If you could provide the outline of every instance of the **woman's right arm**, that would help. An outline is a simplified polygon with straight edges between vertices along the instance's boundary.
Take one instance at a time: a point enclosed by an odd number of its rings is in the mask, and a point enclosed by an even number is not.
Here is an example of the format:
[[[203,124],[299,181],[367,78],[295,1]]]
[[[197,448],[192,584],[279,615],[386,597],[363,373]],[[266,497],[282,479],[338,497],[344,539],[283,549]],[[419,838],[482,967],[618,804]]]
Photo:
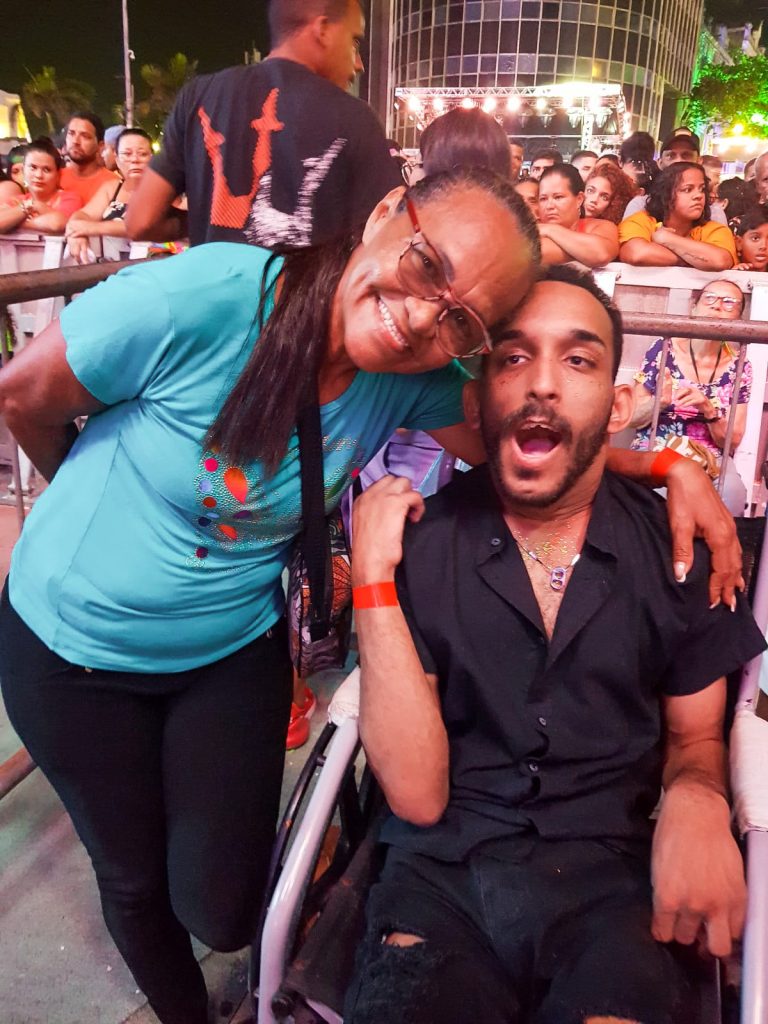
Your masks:
[[[638,266],[675,266],[679,264],[678,256],[663,244],[639,238],[632,238],[621,245],[619,253],[619,261]]]
[[[18,201],[11,202],[0,207],[0,234],[4,234],[15,230],[21,227],[27,218],[27,212],[23,202],[23,197],[20,197]]]
[[[74,420],[79,416],[95,414],[106,407],[81,385],[70,368],[66,358],[66,343],[57,319],[10,362],[0,373],[0,413],[19,444],[45,479],[50,481],[65,458],[77,436]]]

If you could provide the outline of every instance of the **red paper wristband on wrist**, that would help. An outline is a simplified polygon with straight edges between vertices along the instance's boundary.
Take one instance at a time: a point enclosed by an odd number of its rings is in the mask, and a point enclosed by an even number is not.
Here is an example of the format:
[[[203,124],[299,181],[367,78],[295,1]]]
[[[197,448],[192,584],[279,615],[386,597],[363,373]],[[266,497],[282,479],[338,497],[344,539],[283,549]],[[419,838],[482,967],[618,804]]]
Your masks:
[[[390,607],[399,605],[395,583],[390,581],[354,587],[352,591],[353,608],[357,610],[381,607]]]
[[[650,475],[652,479],[657,485],[662,486],[666,484],[666,477],[669,470],[673,463],[685,457],[667,446],[657,454],[652,463],[650,469]]]

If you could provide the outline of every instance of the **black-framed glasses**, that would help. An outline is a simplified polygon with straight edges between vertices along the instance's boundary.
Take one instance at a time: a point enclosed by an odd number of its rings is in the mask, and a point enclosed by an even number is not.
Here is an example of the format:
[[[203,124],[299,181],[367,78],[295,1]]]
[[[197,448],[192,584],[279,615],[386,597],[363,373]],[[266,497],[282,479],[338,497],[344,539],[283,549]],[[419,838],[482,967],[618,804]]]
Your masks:
[[[701,299],[705,305],[712,307],[719,301],[723,310],[730,311],[738,306],[741,307],[742,300],[733,296],[724,296],[716,293],[702,292]]]
[[[438,317],[436,335],[438,343],[445,353],[455,358],[466,358],[491,349],[492,345],[490,334],[478,314],[458,299],[450,287],[442,260],[421,229],[416,210],[411,200],[407,198],[406,206],[414,232],[413,236],[399,258],[397,272],[401,284],[408,293],[423,300],[448,303]]]

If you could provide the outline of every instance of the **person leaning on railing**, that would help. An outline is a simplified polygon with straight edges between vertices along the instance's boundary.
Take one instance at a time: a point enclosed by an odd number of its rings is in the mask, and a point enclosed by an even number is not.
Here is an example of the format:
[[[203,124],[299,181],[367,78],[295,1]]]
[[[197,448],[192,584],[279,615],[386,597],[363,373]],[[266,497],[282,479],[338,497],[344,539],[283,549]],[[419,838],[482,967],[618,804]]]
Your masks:
[[[75,193],[60,189],[60,175],[63,165],[62,158],[49,138],[41,137],[32,142],[26,149],[24,160],[24,176],[28,193],[0,204],[0,234],[21,230],[57,235],[62,234],[69,218],[82,205],[80,198]]]
[[[88,244],[88,239],[94,236],[127,237],[124,215],[133,194],[150,162],[152,155],[151,137],[141,128],[126,128],[118,137],[115,148],[117,164],[121,179],[101,185],[96,193],[82,209],[74,213],[67,224],[65,232],[70,254],[79,263],[93,262],[95,257]]]
[[[584,183],[577,169],[570,165],[560,164],[544,170],[539,180],[539,230],[542,247],[542,259],[545,264],[559,264],[576,260],[588,267],[599,267],[617,258],[619,244],[616,226],[608,221],[583,216],[584,192]]]
[[[699,164],[680,161],[670,165],[654,179],[645,211],[636,213],[623,220],[619,225],[620,261],[639,266],[690,266],[700,270],[720,271],[732,268],[737,261],[734,238],[728,227],[712,220],[705,171]]]
[[[662,399],[655,446],[656,450],[683,442],[681,453],[704,459],[714,479],[725,476],[722,496],[727,508],[735,515],[743,515],[748,493],[731,457],[744,435],[752,382],[752,368],[749,360],[745,361],[736,399],[737,404],[729,456],[723,466],[723,454],[730,411],[734,401],[736,366],[736,354],[726,341],[672,338],[662,378]],[[658,383],[662,343],[659,339],[647,352],[634,386],[635,405],[631,425],[639,429],[631,447],[635,450],[648,450],[655,394]],[[727,321],[740,319],[745,298],[738,285],[726,279],[711,281],[694,299],[691,316]]]

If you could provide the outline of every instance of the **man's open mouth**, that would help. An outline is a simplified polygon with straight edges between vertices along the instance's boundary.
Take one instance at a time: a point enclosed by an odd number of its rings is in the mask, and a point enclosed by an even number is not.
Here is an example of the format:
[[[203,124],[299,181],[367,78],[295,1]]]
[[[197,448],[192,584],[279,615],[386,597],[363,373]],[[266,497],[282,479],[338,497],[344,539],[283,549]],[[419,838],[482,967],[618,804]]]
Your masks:
[[[528,458],[542,458],[550,454],[563,441],[561,432],[544,423],[528,422],[518,427],[514,432],[514,439],[522,455]]]

